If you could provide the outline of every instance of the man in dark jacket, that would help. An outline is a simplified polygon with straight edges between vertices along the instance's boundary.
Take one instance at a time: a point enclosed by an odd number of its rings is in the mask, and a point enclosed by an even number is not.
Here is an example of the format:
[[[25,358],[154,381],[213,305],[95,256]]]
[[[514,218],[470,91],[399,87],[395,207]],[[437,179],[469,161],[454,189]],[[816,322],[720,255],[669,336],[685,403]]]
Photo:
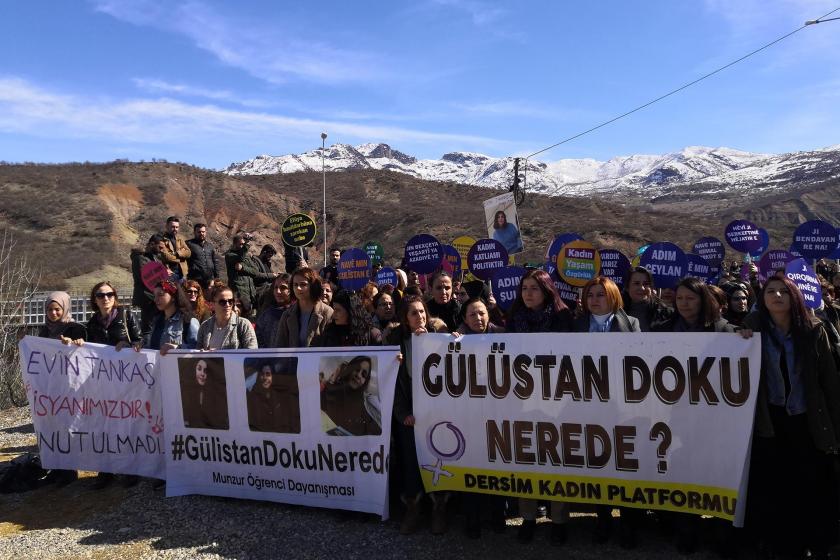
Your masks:
[[[134,283],[132,297],[132,305],[141,308],[141,332],[143,336],[151,332],[152,321],[156,311],[152,291],[148,290],[143,282],[141,273],[143,266],[150,262],[156,261],[164,264],[161,254],[165,247],[165,242],[162,234],[158,233],[151,236],[147,243],[145,251],[138,249],[132,249],[130,257],[132,273]]]
[[[240,299],[243,309],[243,315],[247,317],[250,313],[257,301],[256,296],[255,279],[272,281],[280,273],[262,273],[253,262],[257,259],[250,258],[248,254],[250,235],[247,240],[245,235],[235,235],[231,247],[225,254],[225,260],[229,285]]]
[[[308,252],[306,247],[294,247],[289,245],[284,242],[284,248],[285,268],[287,273],[291,274],[299,268],[308,266],[307,262],[308,258]]]
[[[216,255],[214,248],[207,239],[207,229],[204,223],[199,223],[194,226],[194,238],[185,242],[191,253],[188,262],[189,267],[188,278],[195,280],[200,283],[202,287],[206,288],[212,281],[219,278]]]

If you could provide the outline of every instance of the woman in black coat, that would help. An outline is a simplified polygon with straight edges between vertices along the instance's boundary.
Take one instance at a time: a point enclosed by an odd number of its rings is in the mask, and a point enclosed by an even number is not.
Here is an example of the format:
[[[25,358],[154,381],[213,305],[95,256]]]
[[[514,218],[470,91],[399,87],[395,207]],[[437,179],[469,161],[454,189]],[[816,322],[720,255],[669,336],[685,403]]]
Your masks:
[[[656,296],[653,275],[643,267],[635,267],[630,270],[624,283],[624,290],[622,294],[624,311],[630,316],[637,319],[642,332],[649,332],[652,325],[663,322],[671,317],[674,311],[668,307]]]
[[[121,306],[116,289],[109,282],[100,282],[93,287],[90,296],[90,303],[94,311],[87,324],[87,342],[97,343],[114,346],[118,351],[128,346],[133,346],[136,350],[140,350],[141,340],[140,328],[136,323],[128,307]]]
[[[771,277],[758,297],[758,309],[745,318],[745,327],[759,332],[762,338],[761,376],[757,394],[754,434],[751,454],[746,526],[759,541],[762,551],[804,558],[806,548],[812,558],[828,558],[828,550],[836,534],[837,504],[837,483],[834,468],[840,448],[840,380],[825,329],[811,314],[798,287],[787,277]]]
[[[91,291],[90,298],[91,307],[95,310],[87,324],[87,342],[114,346],[117,351],[132,345],[138,352],[142,343],[141,332],[132,315],[129,308],[120,305],[116,289],[109,282],[98,282]],[[92,488],[101,489],[110,484],[114,475],[110,473],[99,473]],[[140,478],[133,475],[128,475],[123,478],[124,486],[129,487],[135,485]]]
[[[56,291],[49,294],[45,301],[45,324],[39,328],[37,336],[43,338],[47,338],[59,340],[65,345],[72,344],[79,346],[83,344],[86,337],[85,327],[71,319],[71,300],[68,293],[60,291]],[[54,482],[59,486],[63,486],[77,480],[78,476],[76,470],[62,469],[52,469],[47,477],[47,481]]]
[[[505,327],[507,333],[533,333],[570,332],[572,328],[572,316],[570,311],[561,299],[549,274],[541,270],[530,270],[523,276],[517,291],[517,297],[509,311]],[[517,536],[520,543],[526,543],[532,541],[536,527],[537,500],[521,498],[518,501],[520,515],[524,518]],[[568,504],[552,500],[551,515],[552,523],[551,542],[556,545],[562,545],[567,539]]]

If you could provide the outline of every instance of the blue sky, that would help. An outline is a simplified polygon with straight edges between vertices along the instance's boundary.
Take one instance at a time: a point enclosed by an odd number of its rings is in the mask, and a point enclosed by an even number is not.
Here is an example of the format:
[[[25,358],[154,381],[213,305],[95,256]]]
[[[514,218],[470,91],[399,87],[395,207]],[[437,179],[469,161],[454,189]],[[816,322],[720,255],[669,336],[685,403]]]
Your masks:
[[[417,0],[410,2],[323,2],[135,0],[48,1],[4,2],[0,10],[0,160],[49,162],[163,158],[217,169],[259,154],[298,153],[319,147],[321,130],[329,132],[328,144],[382,142],[421,158],[437,158],[449,151],[474,151],[496,156],[528,154],[636,106],[748,52],[839,6],[840,0],[759,0],[544,2],[493,3],[476,0]],[[660,154],[692,145],[722,146],[772,154],[840,144],[840,24],[839,20],[808,27],[782,43],[686,91],[626,119],[542,155],[542,161],[587,157],[601,159],[637,153]]]

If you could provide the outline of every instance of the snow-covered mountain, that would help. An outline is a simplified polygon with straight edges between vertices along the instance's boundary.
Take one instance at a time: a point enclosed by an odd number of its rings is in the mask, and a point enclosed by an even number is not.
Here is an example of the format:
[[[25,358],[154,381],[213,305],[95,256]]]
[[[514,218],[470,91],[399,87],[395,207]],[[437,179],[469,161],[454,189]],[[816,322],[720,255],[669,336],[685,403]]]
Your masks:
[[[551,195],[585,196],[595,193],[606,195],[632,194],[653,198],[690,189],[695,193],[710,194],[721,192],[734,193],[748,189],[766,191],[840,178],[840,145],[818,150],[777,155],[753,153],[726,148],[688,147],[679,152],[662,155],[637,155],[617,157],[604,162],[591,159],[564,159],[548,163],[521,160],[519,173],[524,176],[528,190]],[[495,158],[472,152],[454,152],[445,154],[439,160],[420,160],[392,148],[386,144],[363,144],[355,147],[336,143],[323,151],[324,168],[329,172],[352,170],[385,169],[427,180],[451,182],[506,189],[513,181],[513,158]],[[262,155],[244,162],[231,164],[224,172],[233,175],[257,175],[322,170],[322,150],[317,149],[298,155],[271,156]]]

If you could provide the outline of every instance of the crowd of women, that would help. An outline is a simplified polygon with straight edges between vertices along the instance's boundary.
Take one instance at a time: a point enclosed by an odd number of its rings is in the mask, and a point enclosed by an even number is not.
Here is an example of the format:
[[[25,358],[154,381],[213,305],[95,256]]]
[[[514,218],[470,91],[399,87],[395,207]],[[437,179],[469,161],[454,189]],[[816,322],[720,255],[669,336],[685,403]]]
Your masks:
[[[834,304],[835,289],[840,291],[840,275],[830,270],[823,280],[824,306],[815,313],[806,308],[800,289],[780,271],[763,283],[725,275],[717,287],[687,276],[663,299],[647,269],[632,268],[620,288],[609,278],[597,276],[586,283],[572,309],[561,299],[548,272],[530,268],[520,281],[515,301],[506,313],[500,311],[488,286],[480,281],[462,283],[443,270],[433,273],[422,290],[418,275],[397,270],[397,286],[370,284],[358,292],[343,291],[310,268],[299,268],[292,273],[277,275],[252,317],[239,314],[236,292],[218,280],[205,287],[194,281],[163,281],[154,288],[155,315],[140,325],[109,282],[98,282],[89,293],[94,312],[85,326],[71,321],[69,295],[57,291],[47,297],[46,322],[38,334],[70,344],[99,343],[115,346],[154,349],[163,354],[174,348],[212,350],[258,348],[348,347],[385,344],[400,346],[401,356],[393,409],[391,483],[405,505],[399,532],[410,535],[428,521],[432,534],[447,532],[455,502],[464,515],[466,535],[478,539],[484,526],[502,533],[510,516],[523,518],[516,537],[524,544],[534,539],[538,514],[546,508],[533,500],[441,492],[424,494],[414,443],[411,371],[412,337],[432,332],[466,336],[489,333],[630,333],[663,332],[691,333],[712,332],[762,338],[762,361],[750,465],[750,486],[745,530],[739,532],[722,523],[716,525],[714,544],[721,555],[732,555],[739,547],[751,546],[767,557],[782,554],[825,558],[837,535],[838,496],[835,472],[840,444],[840,378],[837,367],[840,311]],[[661,527],[674,535],[676,547],[685,554],[698,548],[698,517],[678,514],[647,514],[643,510],[620,508],[617,521],[610,507],[598,506],[591,538],[596,545],[614,539],[624,548],[638,546],[641,522],[654,516]],[[566,541],[570,504],[555,501],[548,504],[551,542],[560,546]],[[75,472],[56,472],[56,482],[65,483],[75,480]],[[111,475],[100,475],[97,487],[110,483]],[[125,484],[133,484],[137,479],[126,477]]]

